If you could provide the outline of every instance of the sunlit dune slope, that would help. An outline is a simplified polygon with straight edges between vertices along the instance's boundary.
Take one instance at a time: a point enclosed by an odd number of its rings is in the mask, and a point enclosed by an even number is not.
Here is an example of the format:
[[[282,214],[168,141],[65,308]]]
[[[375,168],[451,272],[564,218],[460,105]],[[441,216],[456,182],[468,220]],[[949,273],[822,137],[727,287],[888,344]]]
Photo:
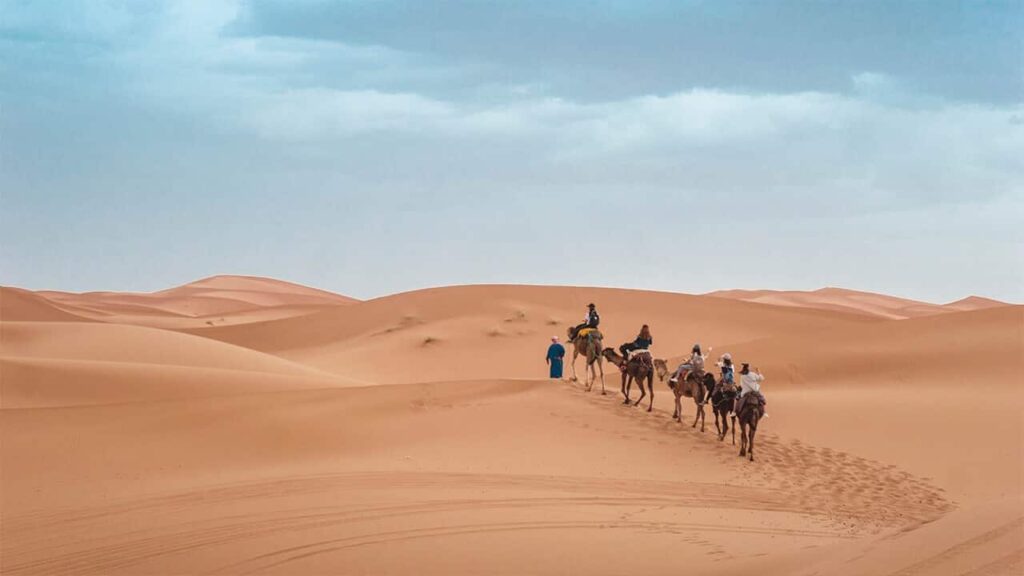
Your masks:
[[[193,329],[190,333],[264,351],[319,368],[362,379],[381,382],[409,382],[500,375],[506,377],[535,377],[544,374],[543,354],[552,334],[564,338],[566,327],[579,322],[589,301],[597,302],[603,318],[601,326],[610,347],[634,338],[641,325],[648,322],[654,334],[656,354],[666,356],[680,354],[698,341],[709,347],[779,335],[818,332],[842,327],[876,323],[881,320],[863,315],[820,310],[774,307],[701,296],[620,289],[489,285],[429,289],[395,295],[295,318],[236,326]]]
[[[64,310],[54,303],[31,291],[8,287],[0,287],[0,321],[36,321],[59,322],[77,322],[88,321],[88,319]]]
[[[837,327],[819,334],[779,336],[735,345],[729,349],[736,360],[748,362],[769,374],[772,385],[786,385],[826,387],[838,382],[866,385],[881,383],[918,386],[931,384],[972,386],[981,389],[1004,386],[1021,386],[1024,367],[1024,306],[1000,306],[966,312],[952,313],[870,325]]]
[[[733,299],[751,302],[803,308],[814,308],[858,313],[890,319],[900,319],[942,313],[947,311],[943,306],[880,294],[829,287],[811,291],[743,290],[726,290],[709,293],[708,296]]]
[[[212,340],[175,332],[136,326],[94,323],[42,322],[3,322],[0,326],[2,337],[0,356],[12,358],[27,358],[100,361],[216,368],[293,375],[320,374],[317,371],[268,354]]]
[[[159,317],[170,315],[197,317],[235,313],[269,307],[306,306],[339,306],[353,304],[356,300],[333,293],[279,280],[255,277],[226,275],[208,278],[173,288],[152,293],[93,292],[82,294],[51,291],[45,291],[38,293],[55,302],[80,307],[108,317],[114,315],[145,316],[150,315]]]

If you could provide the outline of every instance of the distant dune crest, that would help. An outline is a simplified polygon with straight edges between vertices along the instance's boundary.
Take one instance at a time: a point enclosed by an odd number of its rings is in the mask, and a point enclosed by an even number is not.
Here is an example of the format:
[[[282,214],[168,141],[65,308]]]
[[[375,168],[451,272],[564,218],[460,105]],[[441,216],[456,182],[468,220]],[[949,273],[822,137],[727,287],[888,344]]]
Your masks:
[[[34,320],[48,318],[66,321],[73,319],[125,323],[173,329],[252,322],[304,314],[330,307],[351,305],[359,300],[330,292],[276,279],[246,276],[220,275],[203,279],[180,286],[151,293],[111,292],[106,291],[78,293],[55,291],[32,292],[11,288],[3,289],[12,292],[12,299],[36,298],[34,306],[24,304],[12,305],[4,318]]]
[[[996,300],[975,296],[970,296],[957,301],[942,305],[868,292],[832,287],[827,287],[810,291],[753,290],[740,289],[715,291],[705,294],[708,296],[733,299],[765,304],[852,312],[891,319],[904,319],[952,312],[976,310],[1008,305]]]

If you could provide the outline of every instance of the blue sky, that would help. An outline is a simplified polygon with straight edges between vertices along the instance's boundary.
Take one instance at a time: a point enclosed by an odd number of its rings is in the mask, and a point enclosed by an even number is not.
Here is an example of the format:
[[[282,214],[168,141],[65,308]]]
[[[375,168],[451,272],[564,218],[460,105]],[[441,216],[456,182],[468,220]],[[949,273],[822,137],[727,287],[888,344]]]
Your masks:
[[[222,272],[274,276],[364,298],[432,285],[496,282],[621,286],[695,292],[738,287],[805,289],[837,285],[943,302],[975,293],[1021,303],[1024,293],[1024,2],[630,2],[223,1],[5,1],[0,11],[0,283],[31,288],[153,290]]]

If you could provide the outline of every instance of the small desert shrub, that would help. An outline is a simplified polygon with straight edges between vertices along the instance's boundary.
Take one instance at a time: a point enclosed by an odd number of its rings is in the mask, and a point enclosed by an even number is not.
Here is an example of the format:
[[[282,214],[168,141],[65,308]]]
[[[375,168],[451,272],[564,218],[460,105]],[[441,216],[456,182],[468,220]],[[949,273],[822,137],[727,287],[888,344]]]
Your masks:
[[[505,319],[505,322],[523,322],[527,321],[527,316],[524,310],[516,310],[511,317]]]

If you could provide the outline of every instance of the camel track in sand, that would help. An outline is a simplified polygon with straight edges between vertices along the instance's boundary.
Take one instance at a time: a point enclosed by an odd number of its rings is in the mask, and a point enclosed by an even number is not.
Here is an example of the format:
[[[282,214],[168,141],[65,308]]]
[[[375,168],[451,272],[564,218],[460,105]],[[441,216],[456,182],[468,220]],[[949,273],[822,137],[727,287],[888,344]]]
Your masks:
[[[761,443],[760,462],[751,465],[735,457],[734,447],[682,426],[689,449],[718,451],[724,464],[737,466],[737,483],[721,484],[519,475],[427,472],[367,472],[323,475],[226,484],[198,490],[139,499],[96,508],[27,514],[5,519],[4,532],[10,536],[3,562],[6,574],[86,574],[127,570],[146,561],[208,549],[257,538],[273,538],[281,535],[334,533],[333,538],[307,538],[300,544],[282,547],[220,567],[217,571],[254,572],[321,555],[343,553],[348,549],[409,540],[450,537],[469,534],[555,530],[626,530],[635,532],[682,534],[696,543],[708,532],[779,534],[812,539],[855,537],[887,527],[914,526],[938,517],[951,506],[926,482],[879,463],[766,435]],[[682,519],[633,519],[654,509],[661,514],[710,506],[757,515],[749,524],[695,522]],[[812,517],[817,530],[791,530],[759,524],[765,515],[792,514]],[[659,422],[643,412],[622,410],[618,414],[672,434],[680,426],[674,422]],[[401,504],[372,505],[375,492],[427,495]],[[471,489],[509,494],[501,498],[447,498],[446,491]],[[527,512],[538,519],[555,509],[580,519],[509,521],[509,514]],[[250,508],[249,502],[280,500],[276,510],[247,514],[230,512]],[[190,519],[187,511],[203,508],[226,509],[201,524]],[[356,503],[296,506],[295,498],[334,503],[352,493],[360,495]],[[425,522],[420,527],[380,529],[381,523]],[[718,557],[731,557],[726,549],[704,541]],[[67,552],[52,556],[56,537]],[[58,534],[91,535],[70,541]],[[807,473],[791,473],[798,462]],[[664,442],[667,433],[652,441]],[[146,528],[124,529],[141,524]]]
[[[1021,532],[1024,527],[1024,517],[1019,517],[977,536],[959,543],[929,558],[894,572],[889,576],[913,576],[917,574],[927,573],[941,567],[954,565],[954,561],[974,550],[1004,538],[1016,539],[1018,546],[1012,552],[982,566],[968,572],[963,572],[960,576],[985,576],[989,575],[1021,573],[1019,569],[1024,567],[1024,546],[1020,546],[1021,540]]]
[[[612,414],[628,419],[645,430],[681,434],[688,440],[686,449],[712,454],[724,465],[734,467],[738,475],[754,485],[770,487],[787,494],[786,504],[794,509],[811,511],[836,517],[857,518],[879,528],[922,524],[931,521],[952,510],[955,505],[946,499],[940,488],[897,467],[826,447],[820,448],[795,440],[788,440],[771,433],[769,420],[764,421],[756,437],[756,462],[747,464],[737,457],[739,440],[734,447],[728,437],[723,443],[717,440],[712,419],[708,433],[690,427],[687,415],[693,415],[693,403],[684,403],[682,423],[673,421],[669,412],[657,408],[650,413],[590,394],[585,397],[593,404],[614,404]],[[632,441],[672,445],[671,436],[638,433],[622,435]],[[617,433],[621,428],[580,420],[578,424],[598,432]]]
[[[648,509],[695,508],[712,505],[747,511],[807,513],[766,491],[728,485],[495,475],[428,473],[368,473],[335,475],[222,486],[214,489],[154,498],[93,510],[13,518],[4,529],[31,541],[4,555],[5,574],[86,574],[123,569],[158,556],[183,553],[245,539],[329,528],[343,528],[356,533],[272,551],[223,568],[232,572],[269,568],[307,556],[393,541],[473,533],[557,529],[618,529],[695,534],[718,531],[792,535],[814,538],[846,538],[836,529],[800,530],[700,523],[630,520],[628,516]],[[562,495],[541,497],[486,498],[449,500],[441,496],[397,505],[368,506],[360,504],[288,508],[266,513],[222,515],[208,525],[197,526],[191,521],[165,523],[156,529],[124,530],[116,535],[116,544],[109,544],[112,534],[102,532],[114,526],[132,526],[139,517],[153,517],[204,505],[232,507],[252,499],[261,500],[320,494],[316,501],[330,502],[343,493],[371,494],[375,491],[441,491],[458,486],[507,491],[551,491]],[[502,518],[511,510],[526,510],[541,517],[546,509],[571,509],[580,515],[601,514],[601,520],[449,523],[451,517],[467,511]],[[73,552],[48,557],[54,543],[48,535],[60,527],[82,534],[100,534],[62,545],[78,549]],[[405,521],[417,516],[441,520],[440,525],[409,529],[377,531],[372,526],[386,519]],[[591,494],[570,497],[566,492]],[[642,495],[622,496],[625,492]]]
[[[727,469],[730,480],[721,483],[533,474],[396,470],[361,470],[233,482],[64,510],[29,511],[4,517],[2,569],[5,574],[84,574],[134,572],[153,566],[172,566],[202,556],[200,571],[243,573],[304,567],[296,562],[387,544],[491,534],[500,535],[612,530],[650,537],[670,535],[702,548],[713,561],[737,558],[725,543],[731,533],[806,540],[806,546],[875,534],[884,529],[911,529],[938,517],[953,507],[934,486],[893,466],[759,432],[756,463],[737,458],[737,447],[675,421],[663,410],[647,411],[621,405],[617,397],[582,392],[579,387],[567,383],[560,388],[534,389],[502,398],[501,402],[525,402],[531,411],[547,405],[547,416],[589,435],[656,445],[657,450],[686,450],[700,461]],[[421,403],[421,410],[474,410],[482,400],[456,401],[413,398],[401,402]],[[548,401],[571,394],[593,409],[580,411]],[[785,524],[793,517],[802,518],[799,530]],[[724,515],[710,516],[707,509],[722,511]]]

